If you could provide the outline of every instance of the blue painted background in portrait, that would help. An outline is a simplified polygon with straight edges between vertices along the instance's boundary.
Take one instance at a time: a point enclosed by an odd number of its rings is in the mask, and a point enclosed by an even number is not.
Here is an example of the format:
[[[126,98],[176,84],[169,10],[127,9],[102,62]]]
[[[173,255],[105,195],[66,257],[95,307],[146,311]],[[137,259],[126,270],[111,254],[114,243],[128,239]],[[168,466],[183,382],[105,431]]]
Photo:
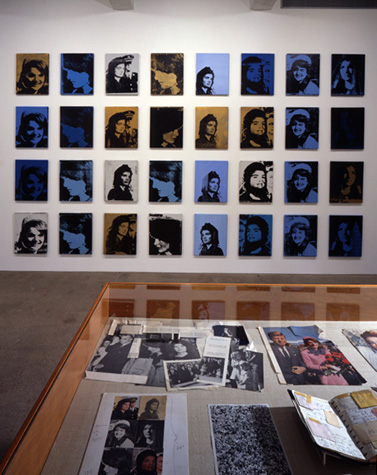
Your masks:
[[[60,137],[60,148],[93,148],[93,121],[94,107],[82,107],[78,106],[66,107],[60,107],[60,124],[61,128]]]
[[[48,148],[48,107],[16,107],[16,148]]]
[[[197,53],[197,57],[196,72],[197,73],[206,67],[209,67],[213,70],[214,74],[213,91],[214,89],[213,95],[229,95],[229,54],[215,53]]]
[[[275,54],[264,54],[246,53],[242,53],[241,56],[241,90],[243,95],[255,94],[256,95],[274,95],[274,62]],[[247,73],[247,64],[251,62],[254,57],[261,61],[258,63],[260,67],[262,88],[253,92],[247,90],[246,71]]]
[[[15,165],[15,201],[48,201],[48,160],[29,160],[16,160]]]
[[[291,257],[317,257],[317,231],[318,215],[284,215],[284,256]]]
[[[224,214],[195,214],[194,235],[194,255],[196,256],[200,255],[201,249],[201,235],[200,230],[204,224],[209,223],[217,229],[218,233],[219,246],[223,252],[223,255],[226,256],[227,252],[227,222],[228,216]]]
[[[220,179],[220,185],[217,193],[219,202],[227,203],[227,197],[228,187],[227,183],[228,179],[228,161],[195,161],[195,202],[198,202],[199,197],[205,196],[205,191],[208,186],[208,175],[211,171],[215,171],[218,175]],[[204,199],[202,201],[210,201]],[[216,202],[216,200],[211,201],[212,202]]]
[[[257,217],[262,219],[266,222],[268,227],[268,231],[266,236],[261,243],[264,250],[260,253],[254,255],[268,256],[272,256],[272,235],[273,215],[264,215],[250,214],[248,215],[244,214],[239,214],[239,255],[247,256],[252,254],[245,252],[244,246],[246,240],[247,226],[249,218]]]
[[[285,202],[287,203],[291,202],[310,203],[318,203],[318,162],[285,162]]]
[[[71,54],[61,54],[61,95],[93,95],[94,69],[94,53],[88,53],[84,54],[78,53]]]

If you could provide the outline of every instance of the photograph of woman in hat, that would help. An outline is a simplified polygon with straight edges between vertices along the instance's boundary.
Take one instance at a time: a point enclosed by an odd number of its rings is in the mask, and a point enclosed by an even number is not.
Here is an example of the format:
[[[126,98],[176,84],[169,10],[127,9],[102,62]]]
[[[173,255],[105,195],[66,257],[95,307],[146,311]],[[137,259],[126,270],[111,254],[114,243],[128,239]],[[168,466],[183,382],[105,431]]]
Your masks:
[[[285,203],[318,203],[318,162],[285,162],[285,170],[286,192]]]
[[[286,149],[318,149],[318,126],[319,108],[286,108]]]
[[[287,54],[286,59],[287,76],[286,77],[286,95],[308,95],[315,96],[319,95],[319,74],[320,54]]]
[[[105,107],[105,115],[107,122],[105,133],[105,148],[137,148],[138,144],[138,109],[137,107],[126,110],[122,110],[117,107]]]
[[[156,215],[151,214],[149,218],[149,255],[169,256],[182,254],[182,215]]]
[[[315,257],[317,253],[316,243],[317,239],[317,215],[311,215],[300,216],[292,215],[285,215],[284,218],[284,256],[294,256]]]

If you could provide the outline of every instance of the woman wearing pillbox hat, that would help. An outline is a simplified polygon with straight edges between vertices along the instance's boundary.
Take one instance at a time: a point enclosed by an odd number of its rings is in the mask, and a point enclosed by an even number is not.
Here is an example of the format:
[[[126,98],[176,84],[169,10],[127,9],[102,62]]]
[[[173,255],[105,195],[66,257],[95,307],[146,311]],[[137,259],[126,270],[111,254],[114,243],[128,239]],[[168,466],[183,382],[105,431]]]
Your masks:
[[[318,128],[318,123],[310,114],[309,110],[301,108],[297,109],[293,109],[287,108],[286,113],[286,149],[318,149],[318,145],[317,134],[312,132],[311,127],[315,127]]]
[[[299,54],[297,55],[287,54],[287,70],[286,93],[288,95],[310,95],[315,96],[319,95],[319,55],[315,54],[313,55]]]
[[[318,202],[318,188],[317,183],[318,179],[317,175],[318,163],[314,162],[310,163],[306,162],[286,162],[286,202],[291,203],[314,203]]]

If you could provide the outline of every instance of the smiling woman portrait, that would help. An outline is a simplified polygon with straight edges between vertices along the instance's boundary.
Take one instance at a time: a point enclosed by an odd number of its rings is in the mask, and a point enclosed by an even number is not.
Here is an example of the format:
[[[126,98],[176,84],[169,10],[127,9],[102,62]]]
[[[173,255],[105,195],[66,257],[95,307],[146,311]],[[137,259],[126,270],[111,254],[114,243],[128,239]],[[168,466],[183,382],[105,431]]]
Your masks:
[[[49,61],[49,54],[33,55],[17,54],[17,70],[18,80],[16,86],[16,95],[48,95],[49,91],[49,69],[48,65]]]

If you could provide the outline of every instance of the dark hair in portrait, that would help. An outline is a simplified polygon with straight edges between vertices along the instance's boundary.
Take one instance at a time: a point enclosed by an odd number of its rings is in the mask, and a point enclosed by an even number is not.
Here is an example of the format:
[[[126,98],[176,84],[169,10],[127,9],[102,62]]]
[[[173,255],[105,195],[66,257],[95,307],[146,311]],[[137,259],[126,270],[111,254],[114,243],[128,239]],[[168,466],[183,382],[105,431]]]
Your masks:
[[[261,108],[253,108],[245,114],[242,123],[242,127],[241,148],[273,148],[273,143],[267,139],[267,123],[266,110]]]
[[[239,256],[271,256],[271,230],[269,224],[262,216],[254,215],[240,215],[240,237]],[[245,234],[241,237],[241,230]]]
[[[254,55],[242,54],[241,77],[241,95],[274,95],[274,55],[269,54],[265,55]]]
[[[364,149],[364,108],[331,108],[331,149]]]
[[[239,202],[272,202],[272,194],[268,193],[267,182],[267,171],[266,167],[272,167],[272,162],[252,162],[244,169],[241,186],[239,192]]]
[[[135,472],[134,470],[135,475],[143,475],[144,473],[148,474],[148,472],[145,472],[143,468],[143,462],[144,462],[146,458],[153,459],[154,459],[154,463],[150,464],[154,467],[150,473],[151,475],[155,475],[157,474],[156,470],[156,466],[157,456],[156,451],[150,449],[146,449],[141,452],[137,455],[136,459]]]
[[[151,53],[151,95],[183,95],[183,66],[184,56],[182,53],[168,54],[155,54]]]
[[[112,115],[109,119],[105,129],[105,148],[137,148],[138,142],[138,132],[137,128],[132,128],[130,123],[136,113],[132,110],[126,110],[128,111],[118,112]]]
[[[62,54],[61,61],[61,65],[62,69],[61,73],[61,94],[68,94],[93,95],[94,58],[94,54],[89,53],[85,54],[73,53],[75,54]]]
[[[105,254],[108,255],[117,254],[136,255],[136,237],[137,215],[135,214],[118,215],[112,222],[110,227],[107,229],[107,233],[105,247]]]
[[[201,243],[200,246],[200,255],[211,255],[224,256],[224,252],[219,245],[219,233],[217,228],[211,223],[207,222],[207,223],[203,224],[200,230]]]
[[[19,117],[17,134],[16,137],[16,148],[48,148],[48,108],[39,108],[41,109],[45,109],[45,111],[37,112],[35,107],[32,112],[28,112],[28,108],[26,108]],[[17,116],[19,111],[23,108],[17,108]]]
[[[29,160],[30,161],[22,160],[16,160],[16,178],[15,201],[47,201],[48,197],[47,191],[48,175],[48,161],[46,160],[39,161]]]
[[[182,255],[182,221],[165,215],[150,215],[149,224],[149,255],[163,255],[167,256],[172,255]]]
[[[106,94],[138,93],[138,72],[130,71],[130,67],[135,58],[134,55],[129,54],[123,56],[117,57],[113,59],[108,63],[108,67],[106,73]]]
[[[286,162],[286,203],[314,203],[318,202],[318,162]]]
[[[180,202],[182,198],[182,161],[151,161],[150,164],[149,193],[149,202]]]
[[[200,120],[199,130],[198,133],[199,137],[196,141],[196,149],[213,149],[217,148],[216,133],[217,133],[218,121],[216,117],[212,114],[208,114]]]
[[[92,213],[59,213],[60,231],[59,254],[92,254]]]
[[[353,95],[358,96],[364,96],[365,76],[365,55],[361,54],[332,54],[332,71],[331,94],[333,96]]]
[[[214,72],[208,65],[200,70],[197,74],[196,79],[196,95],[214,95],[213,86],[215,76]]]
[[[219,174],[215,170],[211,170],[210,172],[205,175],[202,181],[202,186],[201,190],[202,194],[198,198],[197,202],[220,202],[219,192],[221,180]]]
[[[29,216],[24,218],[22,222],[18,240],[15,244],[15,254],[47,254],[47,223],[43,220],[36,217],[31,214]]]
[[[287,66],[286,89],[286,95],[308,95],[315,96],[319,95],[319,78],[320,54],[287,54]]]
[[[20,74],[16,86],[16,95],[49,95],[49,70],[48,65],[43,59],[31,58],[24,58]]]
[[[318,149],[318,128],[319,108],[300,108],[298,109],[286,108],[286,149]]]
[[[60,107],[61,115],[61,122],[60,145],[63,148],[93,148],[93,107]]]
[[[362,253],[362,230],[363,216],[330,216],[329,247],[329,256],[344,257],[361,257]]]
[[[110,473],[107,467],[111,467],[112,469],[117,470],[117,475],[127,475],[131,473],[132,461],[132,451],[127,450],[123,448],[115,447],[117,448],[105,449],[103,452],[101,463],[99,470],[98,475],[105,475]]]
[[[123,164],[114,171],[113,188],[111,188],[106,199],[110,200],[129,201],[134,201],[133,194],[132,180],[133,174],[132,170],[128,164]]]
[[[150,114],[150,148],[182,148],[183,120],[183,107],[163,107],[161,108],[151,107]]]
[[[284,256],[292,256],[315,257],[317,254],[317,216],[294,216],[290,215],[285,217]]]
[[[62,161],[60,163],[60,201],[92,201],[93,168],[93,164],[92,161]]]
[[[136,438],[135,443],[135,447],[142,447],[154,449],[161,450],[163,446],[164,422],[163,420],[139,420],[137,426]],[[142,474],[148,472],[139,472]]]
[[[330,162],[330,203],[362,203],[363,199],[363,180],[364,162]]]

